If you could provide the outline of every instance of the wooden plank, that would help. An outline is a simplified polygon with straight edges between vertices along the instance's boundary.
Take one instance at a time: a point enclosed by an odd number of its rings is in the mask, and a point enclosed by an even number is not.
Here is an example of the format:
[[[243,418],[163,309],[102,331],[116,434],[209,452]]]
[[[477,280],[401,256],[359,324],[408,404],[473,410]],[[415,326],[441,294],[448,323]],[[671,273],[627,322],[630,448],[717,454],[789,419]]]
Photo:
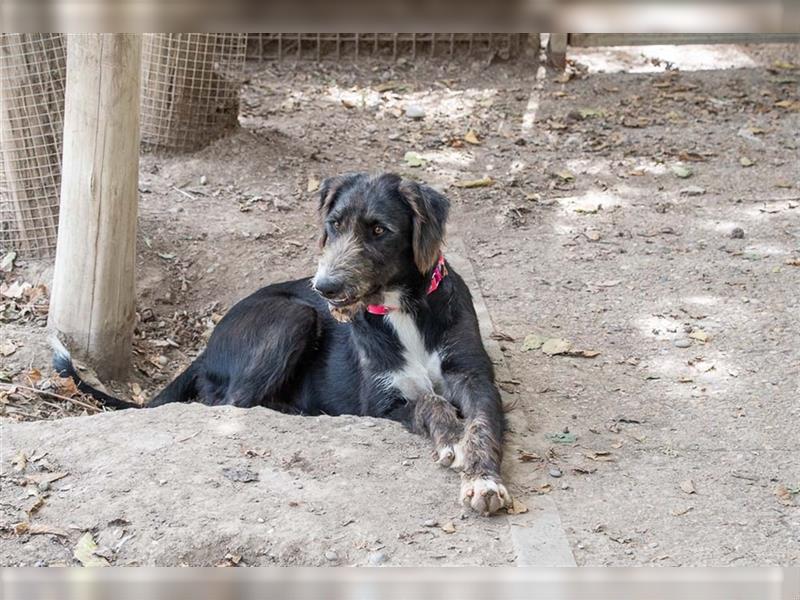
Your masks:
[[[141,36],[136,34],[81,34],[68,37],[61,214],[48,325],[59,333],[71,350],[87,360],[102,378],[119,379],[125,376],[129,367],[135,311],[134,270],[138,195],[139,119]]]
[[[800,34],[796,33],[570,33],[568,45],[578,47],[651,45],[667,44],[671,45],[686,44],[749,44],[772,43],[800,43]]]

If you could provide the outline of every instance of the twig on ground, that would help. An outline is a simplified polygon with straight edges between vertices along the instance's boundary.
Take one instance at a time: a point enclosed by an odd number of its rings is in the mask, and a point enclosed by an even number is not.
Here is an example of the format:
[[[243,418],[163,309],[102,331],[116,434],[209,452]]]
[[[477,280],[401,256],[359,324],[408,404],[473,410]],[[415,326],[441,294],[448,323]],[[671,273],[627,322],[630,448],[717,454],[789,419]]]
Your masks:
[[[68,402],[96,412],[102,412],[102,409],[76,399],[66,396],[43,390],[40,390],[32,387],[16,384],[0,383],[0,388],[12,390],[24,390],[47,396]]]

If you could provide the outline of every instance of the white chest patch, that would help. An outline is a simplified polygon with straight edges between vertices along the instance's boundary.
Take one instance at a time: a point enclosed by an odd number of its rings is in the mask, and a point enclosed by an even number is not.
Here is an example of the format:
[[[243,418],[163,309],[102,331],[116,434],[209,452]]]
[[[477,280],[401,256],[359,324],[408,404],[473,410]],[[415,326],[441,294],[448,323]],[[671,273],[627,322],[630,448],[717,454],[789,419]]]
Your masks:
[[[444,386],[441,370],[441,356],[439,352],[427,352],[422,336],[413,318],[408,314],[395,310],[384,317],[393,327],[403,348],[403,357],[405,361],[403,368],[385,375],[385,381],[388,386],[396,388],[409,400],[414,400],[426,394],[437,393],[441,394]]]

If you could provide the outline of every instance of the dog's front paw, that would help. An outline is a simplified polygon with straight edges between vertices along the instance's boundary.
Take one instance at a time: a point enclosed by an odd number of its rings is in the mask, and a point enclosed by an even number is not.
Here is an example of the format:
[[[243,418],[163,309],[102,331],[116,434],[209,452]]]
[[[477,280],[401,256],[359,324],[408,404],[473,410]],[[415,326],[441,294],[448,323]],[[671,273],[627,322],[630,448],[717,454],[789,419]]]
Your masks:
[[[462,504],[484,515],[492,514],[511,503],[511,497],[502,482],[494,478],[485,476],[473,478],[463,476],[460,497]]]

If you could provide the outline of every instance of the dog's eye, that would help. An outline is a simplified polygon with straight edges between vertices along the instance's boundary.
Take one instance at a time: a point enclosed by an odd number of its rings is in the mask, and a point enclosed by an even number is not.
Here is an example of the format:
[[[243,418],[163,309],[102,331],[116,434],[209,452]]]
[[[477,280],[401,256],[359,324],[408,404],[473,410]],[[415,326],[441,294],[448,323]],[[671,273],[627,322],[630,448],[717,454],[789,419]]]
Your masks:
[[[384,234],[385,230],[382,226],[378,225],[374,225],[372,229],[372,232],[375,237],[378,237]]]
[[[334,230],[339,231],[341,227],[341,221],[337,220],[334,220],[332,223]]]

